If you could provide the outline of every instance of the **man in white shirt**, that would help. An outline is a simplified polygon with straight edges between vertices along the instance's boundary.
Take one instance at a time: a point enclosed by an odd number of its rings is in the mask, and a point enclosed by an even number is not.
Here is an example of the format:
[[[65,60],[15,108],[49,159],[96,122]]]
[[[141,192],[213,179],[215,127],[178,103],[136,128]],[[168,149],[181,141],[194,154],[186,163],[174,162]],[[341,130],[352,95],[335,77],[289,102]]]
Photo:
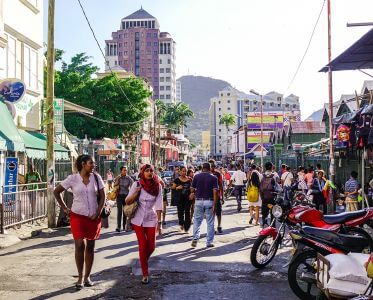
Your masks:
[[[237,210],[238,212],[241,211],[242,207],[241,203],[242,201],[242,192],[247,180],[246,175],[241,169],[242,168],[238,165],[236,168],[236,170],[233,174],[231,178],[231,184],[233,184],[235,188],[235,194],[237,202]]]
[[[291,185],[294,179],[292,172],[291,174],[291,169],[288,165],[286,168],[286,169],[285,173],[284,171],[281,177],[281,182],[284,188],[287,187],[291,187]]]

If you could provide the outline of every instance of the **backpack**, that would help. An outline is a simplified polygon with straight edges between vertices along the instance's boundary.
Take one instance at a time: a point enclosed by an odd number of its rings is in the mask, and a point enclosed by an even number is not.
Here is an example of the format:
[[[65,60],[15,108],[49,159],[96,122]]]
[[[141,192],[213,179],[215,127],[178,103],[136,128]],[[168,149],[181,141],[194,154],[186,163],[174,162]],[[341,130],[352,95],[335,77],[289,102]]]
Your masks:
[[[247,200],[250,202],[258,202],[259,198],[259,188],[254,185],[249,185],[249,187],[247,191]]]
[[[275,191],[275,184],[274,175],[272,174],[270,175],[264,175],[262,180],[260,184],[260,191],[263,199],[266,200],[273,200],[275,196],[274,196],[273,192]]]

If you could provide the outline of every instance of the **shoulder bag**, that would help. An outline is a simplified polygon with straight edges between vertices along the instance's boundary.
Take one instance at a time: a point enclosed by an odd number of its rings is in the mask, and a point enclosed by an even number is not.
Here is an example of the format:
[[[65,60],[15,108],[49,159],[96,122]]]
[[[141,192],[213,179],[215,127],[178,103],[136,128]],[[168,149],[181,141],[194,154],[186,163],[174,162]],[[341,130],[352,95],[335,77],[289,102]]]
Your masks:
[[[111,212],[111,208],[110,207],[107,203],[106,198],[105,201],[100,217],[103,218],[108,218]],[[93,173],[97,186],[97,199],[98,205],[100,204],[100,200],[99,187],[98,177],[97,174]]]
[[[130,204],[126,204],[123,209],[123,211],[126,217],[130,219],[132,219],[135,215],[139,205],[139,199],[141,192],[141,190],[139,194],[137,197],[134,202]],[[137,181],[137,187],[141,186],[140,185],[139,181],[138,183]]]

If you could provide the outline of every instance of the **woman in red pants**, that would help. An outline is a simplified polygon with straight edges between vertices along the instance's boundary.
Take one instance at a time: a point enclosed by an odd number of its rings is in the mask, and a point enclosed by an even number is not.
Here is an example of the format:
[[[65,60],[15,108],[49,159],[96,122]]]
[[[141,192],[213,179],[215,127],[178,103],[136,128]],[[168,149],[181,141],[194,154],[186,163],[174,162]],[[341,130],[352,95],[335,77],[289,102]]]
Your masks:
[[[146,164],[140,169],[139,183],[135,182],[132,186],[126,199],[126,204],[130,204],[138,199],[139,205],[135,215],[131,221],[138,240],[140,261],[143,274],[142,283],[147,285],[149,282],[148,260],[155,249],[156,231],[158,230],[159,234],[161,234],[161,215],[163,207],[162,190],[158,177],[154,172],[153,166]]]

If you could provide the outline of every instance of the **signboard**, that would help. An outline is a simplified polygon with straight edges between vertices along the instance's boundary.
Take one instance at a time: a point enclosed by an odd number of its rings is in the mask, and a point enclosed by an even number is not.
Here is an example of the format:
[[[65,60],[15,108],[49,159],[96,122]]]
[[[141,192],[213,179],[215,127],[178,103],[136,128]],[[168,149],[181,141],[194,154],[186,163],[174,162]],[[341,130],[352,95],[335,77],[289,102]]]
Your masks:
[[[26,90],[25,85],[21,80],[14,78],[10,78],[6,79],[0,80],[0,100],[5,101],[12,103],[16,103],[21,100]]]
[[[54,122],[55,134],[58,135],[62,135],[64,131],[63,129],[64,125],[64,99],[62,99],[56,98],[58,99],[54,99],[53,103],[54,109]]]
[[[247,134],[247,145],[248,149],[250,149],[254,147],[256,145],[261,143],[261,131],[248,131]],[[269,147],[270,145],[270,137],[271,131],[263,131],[263,143],[264,147]]]
[[[279,128],[283,128],[284,116],[284,112],[282,111],[274,111],[272,112],[263,112],[263,129],[265,130]],[[261,128],[261,113],[259,112],[248,112],[247,115],[247,128],[250,130],[257,130]]]
[[[17,195],[13,192],[16,192],[17,188],[18,166],[18,158],[11,157],[7,157],[6,159],[5,157],[5,172],[4,191],[5,195],[4,196],[4,203],[5,205],[10,204],[15,201],[15,197]],[[7,193],[11,193],[12,194],[7,194]]]
[[[141,143],[141,156],[144,157],[150,157],[150,141],[148,140],[142,140]]]

